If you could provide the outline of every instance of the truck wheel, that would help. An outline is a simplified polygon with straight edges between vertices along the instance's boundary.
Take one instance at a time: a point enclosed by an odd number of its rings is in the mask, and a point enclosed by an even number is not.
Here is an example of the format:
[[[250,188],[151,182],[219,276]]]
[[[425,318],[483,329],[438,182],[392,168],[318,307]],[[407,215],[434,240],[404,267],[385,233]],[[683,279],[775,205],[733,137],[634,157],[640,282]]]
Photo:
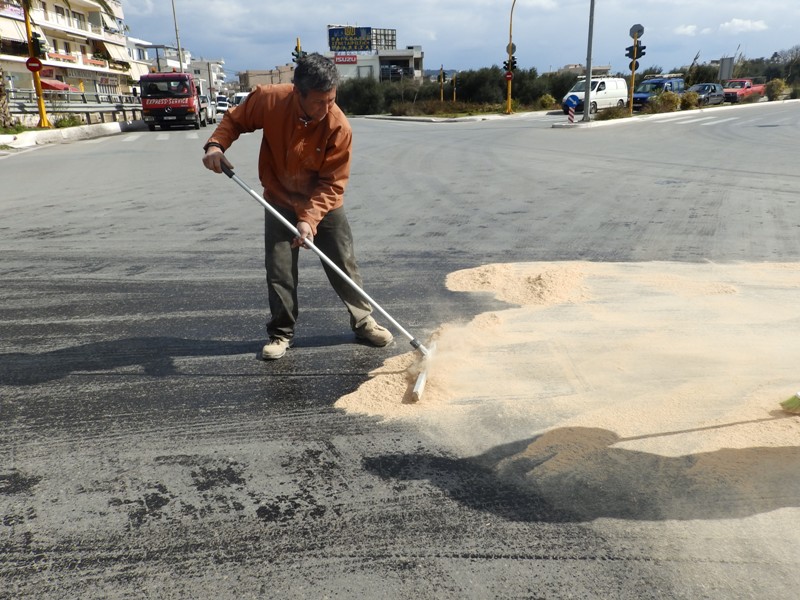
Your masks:
[[[195,118],[194,125],[194,129],[199,129],[200,127],[200,119],[199,115]]]
[[[596,102],[592,102],[590,105],[590,114],[594,114],[597,113],[597,106]]]
[[[200,123],[201,127],[206,127],[207,123],[207,114],[204,110],[201,115],[201,119]]]
[[[617,104],[618,109],[619,108],[623,108],[625,106],[625,102],[624,101],[620,99]]]

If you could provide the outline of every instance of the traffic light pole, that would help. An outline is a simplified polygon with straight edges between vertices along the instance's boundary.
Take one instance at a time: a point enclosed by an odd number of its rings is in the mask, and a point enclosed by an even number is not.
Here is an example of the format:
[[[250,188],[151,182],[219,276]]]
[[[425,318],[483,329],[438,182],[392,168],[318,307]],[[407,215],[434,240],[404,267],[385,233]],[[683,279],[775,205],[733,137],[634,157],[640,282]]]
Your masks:
[[[511,71],[513,52],[512,37],[513,15],[514,7],[517,0],[513,0],[510,14],[509,35],[509,41],[507,49],[508,53],[508,63],[509,71]],[[511,78],[507,78],[507,91],[506,114],[512,114],[512,82]]]
[[[40,119],[37,127],[44,128],[53,128],[48,119],[45,107],[40,76],[38,70],[32,72],[37,99],[37,102]],[[35,56],[32,38],[32,30],[29,12],[23,4],[24,16],[28,43],[29,57]]]
[[[629,116],[632,116],[633,110],[633,97],[635,81],[635,69],[631,68],[631,82],[629,88]],[[638,33],[635,33],[633,39],[634,40],[633,45],[632,61],[631,64],[632,67],[636,65],[638,45]]]

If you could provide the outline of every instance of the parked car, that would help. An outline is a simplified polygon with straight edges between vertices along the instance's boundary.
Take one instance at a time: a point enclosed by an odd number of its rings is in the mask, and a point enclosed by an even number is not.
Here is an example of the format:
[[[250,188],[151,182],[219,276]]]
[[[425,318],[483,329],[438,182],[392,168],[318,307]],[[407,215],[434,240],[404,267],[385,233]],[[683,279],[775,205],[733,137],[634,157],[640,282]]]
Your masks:
[[[216,106],[216,114],[221,117],[226,113],[230,106],[229,102],[228,102],[227,98],[221,97],[217,99]]]
[[[216,105],[213,103],[208,95],[205,95],[206,101],[207,120],[210,124],[216,122]]]
[[[723,104],[725,100],[724,93],[724,89],[721,84],[713,83],[699,83],[691,86],[687,91],[698,93],[698,101],[700,105],[706,105]]]
[[[673,74],[654,74],[652,75],[646,75],[644,79],[635,89],[633,96],[633,110],[641,111],[651,98],[661,93],[668,91],[673,92],[679,95],[683,95],[685,88],[685,83],[683,78]]]

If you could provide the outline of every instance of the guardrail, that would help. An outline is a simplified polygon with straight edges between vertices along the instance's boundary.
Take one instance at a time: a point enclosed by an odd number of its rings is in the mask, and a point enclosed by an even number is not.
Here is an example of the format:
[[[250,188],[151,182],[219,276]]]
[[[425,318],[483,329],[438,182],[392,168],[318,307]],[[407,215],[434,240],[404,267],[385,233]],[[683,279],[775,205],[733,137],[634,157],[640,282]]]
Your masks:
[[[141,100],[138,96],[122,94],[112,94],[96,92],[75,92],[56,90],[43,90],[46,111],[51,120],[68,115],[79,115],[88,124],[108,122],[137,120],[142,118]],[[27,125],[38,119],[39,115],[37,98],[34,90],[10,90],[6,89],[11,115]]]

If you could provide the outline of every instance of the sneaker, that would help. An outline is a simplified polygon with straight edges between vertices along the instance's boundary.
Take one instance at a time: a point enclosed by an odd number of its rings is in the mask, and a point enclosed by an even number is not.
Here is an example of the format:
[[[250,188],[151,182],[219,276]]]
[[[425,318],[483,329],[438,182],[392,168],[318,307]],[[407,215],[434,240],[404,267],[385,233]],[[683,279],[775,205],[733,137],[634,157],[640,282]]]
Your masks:
[[[367,321],[362,325],[354,330],[356,338],[362,340],[366,341],[376,347],[382,347],[388,345],[393,339],[391,332],[377,323],[372,317],[368,317]]]
[[[291,344],[289,339],[278,337],[273,337],[262,349],[262,359],[267,360],[274,360],[283,357]]]

